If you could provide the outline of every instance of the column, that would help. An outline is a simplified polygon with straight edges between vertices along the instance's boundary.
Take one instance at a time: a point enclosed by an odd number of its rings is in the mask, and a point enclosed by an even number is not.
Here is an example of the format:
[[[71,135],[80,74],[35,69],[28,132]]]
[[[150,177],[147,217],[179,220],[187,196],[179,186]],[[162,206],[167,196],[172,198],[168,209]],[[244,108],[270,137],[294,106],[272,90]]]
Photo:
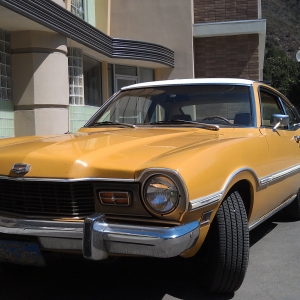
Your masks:
[[[67,38],[57,33],[42,31],[20,31],[11,33],[12,74],[13,84],[13,99],[15,110],[15,136],[51,134],[59,134],[67,132],[69,128],[68,107],[69,102],[68,77]]]

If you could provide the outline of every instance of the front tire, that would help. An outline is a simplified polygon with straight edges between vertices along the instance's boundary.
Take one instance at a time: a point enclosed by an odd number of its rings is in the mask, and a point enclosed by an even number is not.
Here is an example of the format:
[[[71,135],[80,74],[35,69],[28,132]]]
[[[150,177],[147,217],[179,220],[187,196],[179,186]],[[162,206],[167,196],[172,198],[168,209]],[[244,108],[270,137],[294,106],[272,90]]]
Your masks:
[[[240,194],[236,191],[231,191],[227,196],[220,206],[212,223],[206,239],[202,247],[195,257],[197,265],[197,274],[195,274],[200,280],[201,287],[213,293],[229,293],[237,290],[241,285],[244,279],[248,265],[249,255],[249,231],[246,211]]]

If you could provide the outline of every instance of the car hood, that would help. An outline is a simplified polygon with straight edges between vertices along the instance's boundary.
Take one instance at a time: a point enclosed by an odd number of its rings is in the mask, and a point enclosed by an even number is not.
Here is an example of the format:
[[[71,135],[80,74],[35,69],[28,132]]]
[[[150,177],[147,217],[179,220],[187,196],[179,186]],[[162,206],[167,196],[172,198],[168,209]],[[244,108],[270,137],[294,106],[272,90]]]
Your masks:
[[[172,169],[179,168],[181,162],[176,159],[175,153],[181,153],[191,148],[198,148],[210,142],[214,142],[220,138],[220,134],[202,129],[188,128],[181,129],[145,128],[127,128],[106,130],[100,130],[52,136],[40,136],[5,139],[0,141],[0,176],[20,176],[11,171],[13,165],[17,163],[30,164],[30,171],[24,177],[71,178],[135,178],[135,170],[140,170],[146,167],[167,167],[168,163],[164,165],[163,161],[171,161]]]

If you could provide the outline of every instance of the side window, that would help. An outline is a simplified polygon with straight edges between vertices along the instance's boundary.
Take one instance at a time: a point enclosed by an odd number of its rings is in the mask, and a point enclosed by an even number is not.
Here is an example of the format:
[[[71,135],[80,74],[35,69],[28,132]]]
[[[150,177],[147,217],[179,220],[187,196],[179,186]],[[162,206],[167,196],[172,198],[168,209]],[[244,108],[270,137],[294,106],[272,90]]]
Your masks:
[[[283,103],[284,107],[287,115],[289,115],[289,127],[292,127],[294,124],[299,123],[296,116],[293,111],[291,107],[289,106],[284,102]]]
[[[274,127],[270,124],[271,116],[274,114],[285,114],[280,104],[279,98],[273,94],[267,92],[263,90],[260,90],[261,109],[262,115],[262,125],[268,127]]]

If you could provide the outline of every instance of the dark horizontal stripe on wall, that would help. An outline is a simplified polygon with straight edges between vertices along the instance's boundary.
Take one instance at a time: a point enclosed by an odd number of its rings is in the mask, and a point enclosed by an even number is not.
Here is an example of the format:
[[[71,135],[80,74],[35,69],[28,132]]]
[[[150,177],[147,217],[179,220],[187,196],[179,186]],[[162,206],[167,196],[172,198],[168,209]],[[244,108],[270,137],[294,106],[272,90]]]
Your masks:
[[[158,62],[169,65],[170,66],[174,66],[174,52],[171,50],[165,47],[150,43],[129,40],[117,39],[113,39],[113,57],[126,58],[139,59],[143,60],[143,59],[151,61]]]
[[[18,105],[14,107],[14,111],[23,110],[21,111],[26,110],[43,109],[48,109],[46,108],[54,109],[52,108],[61,109],[67,109],[70,107],[67,105],[62,105],[50,104],[52,105],[44,104],[37,104],[33,105]]]
[[[114,39],[108,36],[94,27],[52,1],[46,0],[0,0],[0,5],[1,5],[28,18],[80,43],[111,58],[115,58],[134,59],[157,62],[169,66],[174,67],[174,51],[160,45],[139,41],[130,40]]]
[[[23,48],[11,49],[11,53],[13,54],[17,54],[34,53],[58,53],[62,53],[66,55],[67,55],[67,51],[61,50],[62,49],[58,49],[42,48],[33,47],[29,48]]]

